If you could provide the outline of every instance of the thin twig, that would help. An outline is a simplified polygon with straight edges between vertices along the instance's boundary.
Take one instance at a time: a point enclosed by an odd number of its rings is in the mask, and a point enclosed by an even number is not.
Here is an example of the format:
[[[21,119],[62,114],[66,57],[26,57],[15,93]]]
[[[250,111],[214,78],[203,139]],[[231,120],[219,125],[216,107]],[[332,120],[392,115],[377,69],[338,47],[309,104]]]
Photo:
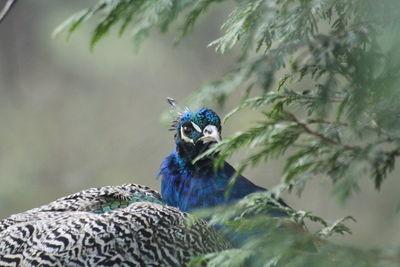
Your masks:
[[[333,102],[341,103],[343,100],[342,98],[336,98],[332,97],[331,96],[330,101]]]
[[[346,127],[347,125],[348,127],[348,124],[343,122],[330,121],[326,120],[316,119],[311,119],[306,122],[310,124],[312,123],[321,124],[337,125]]]
[[[341,146],[346,149],[356,151],[360,149],[360,147],[356,146],[345,145],[340,143],[321,134],[312,130],[305,124],[299,121],[296,116],[289,112],[286,112],[290,119],[305,130],[306,132],[323,140],[326,142],[336,145]]]

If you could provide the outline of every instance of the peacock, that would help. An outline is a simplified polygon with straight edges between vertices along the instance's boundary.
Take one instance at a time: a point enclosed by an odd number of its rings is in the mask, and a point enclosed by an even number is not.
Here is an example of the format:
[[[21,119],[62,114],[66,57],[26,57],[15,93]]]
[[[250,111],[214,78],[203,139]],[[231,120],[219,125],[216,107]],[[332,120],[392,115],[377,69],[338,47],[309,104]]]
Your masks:
[[[0,266],[157,266],[185,266],[190,259],[201,254],[223,250],[231,247],[230,243],[204,221],[200,220],[188,220],[190,216],[174,207],[165,205],[159,193],[147,187],[134,184],[127,184],[120,186],[109,186],[85,190],[59,199],[46,205],[13,215],[6,219],[0,221]]]
[[[208,149],[214,144],[221,141],[221,121],[219,117],[212,109],[206,108],[200,108],[198,111],[194,112],[186,108],[184,112],[173,122],[171,130],[175,131],[175,148],[163,161],[160,168],[159,174],[162,178],[161,183],[161,194],[163,199],[168,205],[176,207],[185,212],[189,212],[196,209],[213,207],[219,205],[228,204],[238,200],[251,193],[268,190],[264,188],[256,185],[241,175],[237,175],[236,171],[229,163],[225,162],[221,168],[215,169],[214,164],[215,157],[210,156],[197,161],[193,162],[195,158]],[[276,216],[287,216],[282,210],[277,208],[271,210],[271,215]],[[230,194],[226,198],[226,193],[230,181],[233,176],[237,176],[236,181],[230,190]],[[289,207],[282,199],[276,200],[285,207]],[[171,105],[177,106],[174,101],[170,100]]]

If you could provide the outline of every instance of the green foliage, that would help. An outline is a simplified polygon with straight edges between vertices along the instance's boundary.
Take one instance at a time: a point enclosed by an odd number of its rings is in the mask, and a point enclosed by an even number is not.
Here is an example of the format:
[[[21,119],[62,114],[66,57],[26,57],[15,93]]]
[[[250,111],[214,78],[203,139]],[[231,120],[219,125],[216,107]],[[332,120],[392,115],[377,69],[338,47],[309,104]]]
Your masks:
[[[282,183],[272,191],[277,197],[282,190],[295,190],[299,195],[311,178],[327,176],[332,182],[334,195],[343,203],[355,192],[359,191],[359,182],[368,176],[378,190],[390,171],[394,170],[396,158],[400,155],[400,90],[398,90],[400,74],[400,54],[396,51],[400,44],[400,2],[395,0],[244,0],[235,2],[235,7],[222,27],[224,34],[209,45],[216,47],[217,52],[226,53],[235,48],[238,52],[237,61],[223,77],[199,89],[189,100],[193,106],[204,104],[223,104],[227,97],[236,90],[243,90],[245,94],[244,100],[224,120],[245,109],[259,110],[263,117],[257,124],[223,141],[202,156],[218,152],[217,165],[241,149],[249,149],[250,155],[240,163],[239,170],[265,162],[272,158],[285,157]],[[397,265],[399,252],[365,251],[335,245],[325,240],[335,233],[343,234],[351,232],[340,220],[330,225],[322,219],[307,212],[286,210],[291,214],[286,218],[280,219],[267,217],[264,212],[270,208],[268,195],[254,194],[232,207],[205,212],[205,216],[212,216],[212,223],[227,224],[232,231],[240,231],[262,226],[272,230],[254,237],[240,248],[219,253],[206,255],[193,261],[193,265],[200,265],[205,261],[211,266],[239,266],[250,259],[258,265],[311,266],[358,266]],[[197,20],[211,4],[225,1],[217,0],[192,1],[188,0],[171,1],[135,0],[100,0],[98,4],[73,16],[57,30],[72,33],[83,22],[93,17],[97,19],[91,42],[92,47],[114,27],[118,25],[121,35],[129,28],[134,43],[139,44],[153,28],[165,32],[173,21],[178,20],[179,37],[189,33]],[[280,231],[283,224],[304,226],[304,219],[320,223],[322,228],[314,234],[308,234],[301,231]],[[318,253],[310,253],[297,249],[312,240],[318,244]],[[259,92],[258,96],[249,99],[250,90]],[[243,215],[249,212],[257,215],[250,217]]]
[[[214,2],[221,2],[217,0],[201,0],[201,1],[187,0],[177,1],[169,0],[100,0],[96,5],[79,12],[72,16],[62,24],[54,31],[54,36],[66,31],[69,37],[82,23],[95,16],[99,18],[94,29],[90,45],[92,49],[98,41],[108,34],[112,27],[119,27],[119,35],[123,34],[129,29],[133,43],[137,46],[147,37],[153,27],[162,32],[167,31],[169,26],[174,20],[178,18],[178,14],[184,11],[187,12],[185,20],[180,29],[182,36],[190,31],[197,19],[203,12],[207,10],[208,6]]]
[[[274,199],[271,192],[262,192],[249,195],[231,207],[222,207],[215,209],[201,211],[196,215],[210,218],[210,223],[219,225],[224,223],[226,226],[223,231],[227,234],[231,232],[246,233],[256,231],[257,235],[245,241],[243,245],[238,249],[227,250],[220,253],[211,253],[191,260],[191,266],[201,266],[206,263],[210,266],[254,266],[380,266],[397,266],[398,262],[396,258],[385,255],[383,251],[365,251],[345,246],[339,246],[327,241],[333,234],[351,234],[350,230],[343,222],[350,220],[355,220],[351,217],[345,217],[330,224],[323,219],[313,215],[309,212],[295,211],[289,208],[280,206]],[[290,215],[288,217],[280,218],[269,217],[268,213],[271,209],[272,202]],[[320,225],[320,229],[311,235],[304,227],[306,220],[311,221]],[[275,229],[266,231],[261,229]]]

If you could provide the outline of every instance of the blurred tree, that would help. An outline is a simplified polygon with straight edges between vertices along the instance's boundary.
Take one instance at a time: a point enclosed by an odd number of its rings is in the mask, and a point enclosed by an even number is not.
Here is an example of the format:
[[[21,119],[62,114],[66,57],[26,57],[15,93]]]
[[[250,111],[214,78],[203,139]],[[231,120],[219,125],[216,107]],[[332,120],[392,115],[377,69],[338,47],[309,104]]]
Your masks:
[[[0,91],[8,97],[21,97],[21,81],[19,78],[25,70],[34,69],[37,65],[37,61],[48,57],[47,52],[42,46],[38,45],[38,41],[40,37],[38,33],[40,26],[36,23],[30,23],[35,14],[38,9],[37,5],[31,3],[27,3],[22,7],[18,5],[15,5],[16,0],[8,0],[4,5],[3,9],[0,13],[0,22],[7,17],[7,26],[1,29],[0,56],[6,64],[2,64],[0,67],[2,73],[1,78],[5,86],[0,87]],[[28,59],[19,53],[19,50],[30,51]],[[10,13],[10,9],[15,6],[16,10],[20,9],[22,12]],[[23,12],[29,10],[31,12]],[[7,15],[11,13],[11,17]],[[22,33],[21,29],[25,29]]]
[[[301,193],[308,180],[314,177],[328,176],[333,182],[333,192],[343,204],[358,189],[361,177],[370,177],[378,190],[389,172],[395,168],[395,160],[400,154],[400,96],[399,86],[400,57],[396,50],[400,42],[400,3],[396,0],[245,0],[236,2],[229,17],[222,27],[224,35],[210,44],[221,54],[236,49],[238,53],[237,60],[226,75],[200,89],[188,101],[193,106],[207,103],[222,105],[228,96],[236,90],[244,90],[243,101],[225,119],[245,108],[253,108],[262,114],[262,120],[253,127],[228,138],[204,154],[219,152],[219,163],[240,149],[247,148],[252,152],[240,164],[240,171],[270,159],[285,156],[286,162],[283,171],[283,180],[271,193],[278,195],[285,190]],[[260,226],[278,229],[287,221],[303,224],[305,219],[321,223],[322,229],[312,235],[294,232],[275,230],[255,237],[239,248],[205,256],[197,259],[193,264],[200,264],[206,260],[210,266],[239,266],[251,256],[257,265],[274,265],[297,266],[301,264],[320,266],[338,265],[353,266],[399,265],[399,249],[366,251],[355,248],[341,247],[324,240],[334,233],[342,234],[350,231],[343,223],[343,219],[329,226],[323,219],[302,211],[288,211],[292,215],[285,219],[268,218],[264,214],[271,192],[255,194],[242,200],[231,209],[204,212],[207,216],[212,215],[212,222],[228,224],[231,229],[238,231]],[[91,18],[97,19],[91,42],[91,48],[114,27],[119,27],[119,35],[129,30],[134,43],[137,47],[154,28],[164,33],[174,21],[178,24],[179,39],[189,33],[198,18],[213,4],[224,2],[220,0],[194,0],[165,1],[131,0],[100,0],[97,4],[74,15],[57,29],[56,33],[67,31],[69,36],[84,22]],[[307,253],[296,249],[304,242],[308,242],[310,238],[321,241],[318,253]],[[259,216],[249,218],[245,215],[250,212]],[[258,96],[251,97],[255,90]]]

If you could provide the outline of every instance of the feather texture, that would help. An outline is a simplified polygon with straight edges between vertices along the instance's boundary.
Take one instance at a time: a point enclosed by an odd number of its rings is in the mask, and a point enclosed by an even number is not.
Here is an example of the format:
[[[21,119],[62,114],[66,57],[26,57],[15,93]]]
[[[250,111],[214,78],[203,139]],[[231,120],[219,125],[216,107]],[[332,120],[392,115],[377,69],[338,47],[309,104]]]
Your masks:
[[[161,191],[165,202],[169,205],[176,207],[185,212],[200,208],[205,208],[223,204],[227,204],[235,200],[239,200],[250,193],[267,190],[256,185],[244,177],[240,175],[237,178],[230,195],[226,198],[225,194],[228,187],[230,179],[237,174],[235,170],[229,163],[225,162],[222,168],[215,170],[212,161],[203,161],[202,164],[190,164],[180,159],[177,152],[173,151],[162,163],[160,172],[162,179]],[[278,216],[284,216],[282,212],[276,210],[273,215]]]
[[[64,197],[48,204],[10,217],[0,222],[0,266],[34,266],[38,265],[59,266],[183,266],[193,257],[201,254],[229,248],[230,244],[226,241],[212,228],[203,221],[196,221],[190,226],[187,222],[188,214],[182,212],[175,208],[164,205],[159,194],[150,188],[138,185],[130,184],[122,186],[95,188],[88,189],[75,194]]]

